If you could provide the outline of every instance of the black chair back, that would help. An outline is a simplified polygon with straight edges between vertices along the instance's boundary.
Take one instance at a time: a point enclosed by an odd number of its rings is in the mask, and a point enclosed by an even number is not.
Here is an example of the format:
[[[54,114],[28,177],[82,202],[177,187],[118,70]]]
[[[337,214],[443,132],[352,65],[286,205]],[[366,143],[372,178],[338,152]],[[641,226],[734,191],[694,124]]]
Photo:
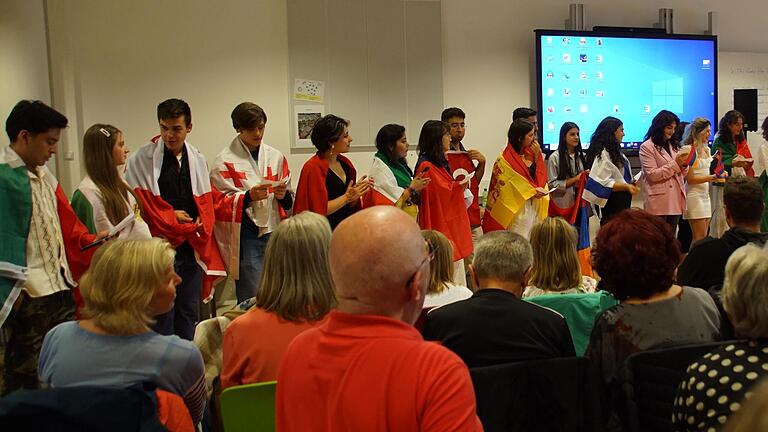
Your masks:
[[[591,432],[603,430],[604,422],[600,387],[596,372],[588,359],[580,357],[513,363],[470,369],[476,395],[478,415],[486,432],[533,431],[541,432],[554,431]]]
[[[624,409],[620,413],[625,432],[653,431],[658,432],[671,431],[671,418],[675,394],[680,383],[684,376],[689,365],[707,353],[726,342],[715,342],[711,343],[690,345],[642,351],[629,356],[619,374]]]

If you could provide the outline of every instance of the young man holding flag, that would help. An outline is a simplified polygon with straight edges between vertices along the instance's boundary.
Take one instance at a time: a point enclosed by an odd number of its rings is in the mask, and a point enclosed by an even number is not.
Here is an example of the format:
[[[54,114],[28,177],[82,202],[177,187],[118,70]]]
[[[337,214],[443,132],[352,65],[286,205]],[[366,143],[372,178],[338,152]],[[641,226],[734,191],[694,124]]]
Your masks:
[[[68,120],[65,116],[40,101],[21,100],[12,110],[6,122],[6,128],[11,144],[0,150],[0,226],[0,301],[0,324],[6,332],[5,360],[3,378],[4,385],[3,394],[22,388],[33,389],[38,388],[37,361],[44,335],[52,328],[62,322],[75,319],[75,306],[71,290],[77,286],[76,282],[88,266],[95,248],[82,251],[83,247],[106,236],[105,232],[92,236],[76,216],[59,184],[45,164],[56,152],[62,129],[67,127]]]
[[[219,193],[215,196],[216,212],[215,234],[229,274],[235,280],[237,300],[241,302],[255,296],[258,288],[266,246],[272,232],[293,206],[293,196],[289,189],[291,176],[287,161],[280,151],[262,142],[267,118],[262,108],[252,102],[243,102],[235,107],[231,115],[233,127],[239,133],[229,145],[218,154],[210,174],[211,183]]]
[[[126,167],[126,181],[135,191],[142,205],[145,219],[153,236],[165,238],[176,248],[175,271],[182,279],[176,290],[177,294],[173,310],[156,318],[155,331],[164,335],[175,334],[187,340],[192,340],[196,323],[199,317],[198,307],[200,298],[207,299],[212,295],[212,286],[215,278],[226,276],[224,265],[214,238],[214,205],[208,167],[204,157],[197,149],[186,142],[187,134],[192,130],[191,111],[187,103],[179,99],[168,99],[158,105],[156,110],[161,133],[129,157]]]

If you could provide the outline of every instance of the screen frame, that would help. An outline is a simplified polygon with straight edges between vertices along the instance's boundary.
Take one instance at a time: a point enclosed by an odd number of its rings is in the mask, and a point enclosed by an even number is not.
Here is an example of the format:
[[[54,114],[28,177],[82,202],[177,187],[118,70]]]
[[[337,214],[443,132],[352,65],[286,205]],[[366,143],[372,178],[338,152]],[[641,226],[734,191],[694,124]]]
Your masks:
[[[718,86],[718,74],[719,64],[718,39],[716,35],[676,34],[670,34],[649,29],[628,29],[624,31],[588,31],[568,30],[534,29],[536,65],[536,90],[537,116],[539,125],[543,125],[543,95],[542,68],[541,41],[543,36],[594,37],[607,37],[631,39],[655,39],[678,40],[704,40],[713,42],[714,46],[714,103],[714,118],[710,120],[713,130],[712,137],[716,134],[719,121],[718,104],[719,97]],[[634,155],[638,154],[638,149],[626,149],[622,147],[622,152],[629,155]],[[543,128],[539,127],[537,138],[543,147]],[[545,149],[545,153],[549,154],[557,149]]]

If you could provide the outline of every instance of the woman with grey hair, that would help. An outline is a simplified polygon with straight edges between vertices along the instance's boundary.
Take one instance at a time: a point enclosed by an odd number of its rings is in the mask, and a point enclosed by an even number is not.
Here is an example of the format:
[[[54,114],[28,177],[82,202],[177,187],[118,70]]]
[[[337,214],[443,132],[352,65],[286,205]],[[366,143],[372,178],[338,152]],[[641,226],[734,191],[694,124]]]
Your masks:
[[[765,288],[768,284],[768,250],[748,243],[734,252],[727,262],[722,294],[724,308],[738,336],[738,341],[725,343],[689,366],[686,377],[680,384],[674,403],[673,422],[677,431],[717,430],[724,424],[732,412],[739,410],[745,398],[749,398],[754,384],[762,377],[768,375],[768,292]]]

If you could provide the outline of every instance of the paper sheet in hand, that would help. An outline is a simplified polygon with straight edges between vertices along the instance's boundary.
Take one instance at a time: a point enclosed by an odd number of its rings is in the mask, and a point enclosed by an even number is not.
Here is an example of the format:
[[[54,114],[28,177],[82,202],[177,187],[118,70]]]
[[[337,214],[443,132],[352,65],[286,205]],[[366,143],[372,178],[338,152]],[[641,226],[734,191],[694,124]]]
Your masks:
[[[642,171],[640,171],[633,177],[633,181],[635,182],[638,182],[642,176]]]
[[[286,183],[283,181],[275,181],[264,179],[260,179],[257,184],[257,185],[262,186],[269,186],[273,187],[283,185]]]
[[[108,237],[113,237],[117,235],[122,231],[131,225],[135,218],[135,214],[133,212],[129,212],[129,214],[119,223],[110,230]]]
[[[545,195],[547,195],[551,192],[550,191],[545,189],[542,187],[537,187],[535,190]]]

